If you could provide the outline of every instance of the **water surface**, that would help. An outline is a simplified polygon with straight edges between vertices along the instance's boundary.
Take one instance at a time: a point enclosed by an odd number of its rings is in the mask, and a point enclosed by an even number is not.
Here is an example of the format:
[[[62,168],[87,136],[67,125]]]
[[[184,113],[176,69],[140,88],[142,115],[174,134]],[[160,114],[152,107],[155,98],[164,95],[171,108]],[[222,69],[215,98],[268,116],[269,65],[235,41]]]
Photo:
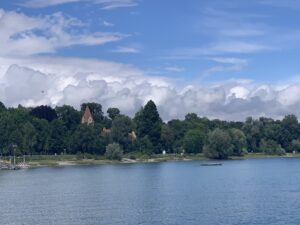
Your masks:
[[[0,224],[11,225],[35,225],[39,224],[72,225],[128,225],[170,225],[176,224],[180,225],[189,224],[195,225],[204,224],[234,224],[238,225],[249,224],[269,225],[286,224],[300,224],[300,159],[290,158],[292,159],[268,159],[223,161],[223,166],[207,167],[200,166],[200,162],[171,162],[147,164],[139,164],[87,166],[76,166],[30,169],[17,171],[0,171]]]

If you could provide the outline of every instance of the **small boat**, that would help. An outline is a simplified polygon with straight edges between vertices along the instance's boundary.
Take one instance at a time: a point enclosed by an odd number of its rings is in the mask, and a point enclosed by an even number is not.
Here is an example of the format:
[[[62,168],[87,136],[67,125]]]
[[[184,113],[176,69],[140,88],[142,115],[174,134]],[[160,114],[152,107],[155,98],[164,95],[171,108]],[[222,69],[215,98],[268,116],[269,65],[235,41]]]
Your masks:
[[[202,163],[201,166],[222,166],[222,163]]]

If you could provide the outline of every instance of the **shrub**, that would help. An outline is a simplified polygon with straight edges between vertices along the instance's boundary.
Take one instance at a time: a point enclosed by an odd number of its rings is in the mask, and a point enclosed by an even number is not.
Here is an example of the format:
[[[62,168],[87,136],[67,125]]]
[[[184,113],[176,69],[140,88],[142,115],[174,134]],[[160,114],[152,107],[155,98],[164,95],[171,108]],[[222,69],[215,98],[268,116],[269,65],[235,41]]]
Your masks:
[[[284,155],[286,153],[282,146],[275,141],[273,140],[268,140],[262,139],[260,143],[260,147],[261,151],[262,151],[267,154]]]
[[[123,155],[123,151],[120,145],[116,143],[111,143],[113,144],[108,144],[106,147],[105,157],[110,160],[118,160],[120,161],[122,159]]]
[[[233,147],[231,143],[231,138],[227,131],[222,130],[218,128],[217,128],[208,134],[208,140],[203,150],[206,157],[214,159],[224,159],[228,158],[228,156],[232,155],[232,149]]]

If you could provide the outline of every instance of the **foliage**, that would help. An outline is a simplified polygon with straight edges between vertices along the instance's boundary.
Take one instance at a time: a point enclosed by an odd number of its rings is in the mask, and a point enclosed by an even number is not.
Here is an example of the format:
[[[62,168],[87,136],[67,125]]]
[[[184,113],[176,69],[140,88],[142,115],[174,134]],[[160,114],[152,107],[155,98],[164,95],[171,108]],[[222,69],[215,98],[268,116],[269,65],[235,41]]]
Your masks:
[[[123,156],[123,151],[120,145],[116,143],[111,143],[113,144],[110,144],[106,146],[105,157],[110,160],[121,160]]]
[[[71,106],[65,105],[61,106],[59,106],[55,108],[55,110],[57,113],[58,119],[62,121],[67,128],[72,130],[75,129],[80,122],[81,120],[81,116],[80,112],[79,112]]]
[[[291,143],[291,147],[292,151],[300,152],[300,141],[298,138],[297,140],[293,140]]]
[[[218,128],[216,128],[211,132],[209,133],[207,143],[204,147],[204,152],[207,157],[215,159],[225,159],[232,154],[232,151],[233,147],[231,143],[231,138],[227,131],[222,130]]]
[[[186,153],[201,153],[202,151],[205,139],[205,134],[200,130],[192,129],[194,130],[190,130],[185,134],[183,142],[183,146],[185,150]]]
[[[108,116],[103,115],[101,103],[83,103],[80,111],[68,105],[58,106],[54,109],[49,106],[40,106],[32,108],[27,108],[20,105],[16,108],[8,108],[0,101],[0,154],[7,156],[12,153],[12,146],[16,145],[16,155],[31,155],[78,154],[78,156],[87,157],[92,154],[96,154],[100,157],[104,157],[107,145],[114,143],[119,144],[126,154],[135,153],[146,155],[159,154],[165,149],[168,153],[180,154],[184,151],[188,153],[199,153],[204,152],[207,157],[219,159],[227,158],[231,156],[240,156],[248,151],[253,152],[271,154],[282,154],[295,151],[300,152],[300,127],[296,115],[287,115],[281,121],[263,117],[256,119],[250,117],[244,122],[230,122],[217,119],[211,120],[205,117],[200,117],[194,113],[187,114],[183,120],[174,119],[164,123],[161,119],[154,101],[150,101],[138,111],[133,119],[120,113],[119,108],[111,108],[107,109]],[[81,118],[86,107],[88,105],[95,120],[93,125],[81,124]],[[127,134],[133,131],[137,134],[137,138],[133,139]]]
[[[30,115],[31,115],[40,119],[44,119],[50,122],[55,119],[57,119],[57,116],[56,111],[49,106],[45,106],[44,105],[36,107],[31,110]]]
[[[117,108],[108,108],[107,112],[110,119],[113,120],[114,120],[114,118],[120,115],[120,110]]]
[[[155,153],[160,153],[161,149],[159,148],[160,144],[161,130],[162,121],[157,110],[155,103],[151,100],[136,114],[134,120],[137,126],[137,133],[139,138],[143,138],[143,137],[147,136],[152,144],[155,148]]]
[[[262,139],[260,145],[260,147],[261,151],[267,154],[272,154],[281,155],[285,154],[285,150],[281,147],[282,146],[275,141],[273,140],[268,140]]]
[[[246,147],[246,138],[245,134],[241,130],[234,128],[233,128],[229,130],[230,138],[231,136],[232,150],[232,154],[236,156],[241,156],[245,153],[247,152]]]
[[[111,130],[111,136],[113,141],[122,145],[123,149],[128,150],[128,146],[130,141],[128,137],[128,134],[134,130],[134,126],[133,121],[127,116],[125,116],[121,115],[123,116],[118,116],[113,120]]]

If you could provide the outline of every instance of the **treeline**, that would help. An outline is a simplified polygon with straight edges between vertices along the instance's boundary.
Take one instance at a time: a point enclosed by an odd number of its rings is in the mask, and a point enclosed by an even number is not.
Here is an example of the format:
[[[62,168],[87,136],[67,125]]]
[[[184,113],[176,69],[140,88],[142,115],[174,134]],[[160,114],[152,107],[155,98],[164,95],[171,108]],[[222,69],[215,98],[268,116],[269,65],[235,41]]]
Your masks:
[[[232,156],[240,156],[248,152],[263,152],[269,154],[283,154],[287,152],[300,151],[300,128],[296,115],[286,115],[283,120],[274,120],[270,118],[261,118],[257,119],[247,118],[245,122],[233,122],[217,120],[210,120],[204,117],[199,117],[193,113],[187,114],[184,120],[175,119],[165,123],[160,117],[154,102],[150,100],[147,104],[138,111],[133,118],[121,114],[120,109],[110,107],[104,115],[101,104],[95,103],[82,103],[80,112],[69,105],[58,106],[54,109],[48,106],[41,106],[33,108],[27,108],[20,105],[16,108],[6,108],[4,104],[0,102],[0,152],[4,155],[10,155],[14,150],[18,155],[49,154],[74,154],[83,153],[104,155],[108,145],[118,143],[124,153],[135,152],[141,152],[145,154],[159,154],[163,151],[170,153],[202,153],[211,158],[223,159]],[[90,109],[95,122],[93,125],[81,124],[81,118],[87,105]],[[136,134],[134,138],[132,131]]]

